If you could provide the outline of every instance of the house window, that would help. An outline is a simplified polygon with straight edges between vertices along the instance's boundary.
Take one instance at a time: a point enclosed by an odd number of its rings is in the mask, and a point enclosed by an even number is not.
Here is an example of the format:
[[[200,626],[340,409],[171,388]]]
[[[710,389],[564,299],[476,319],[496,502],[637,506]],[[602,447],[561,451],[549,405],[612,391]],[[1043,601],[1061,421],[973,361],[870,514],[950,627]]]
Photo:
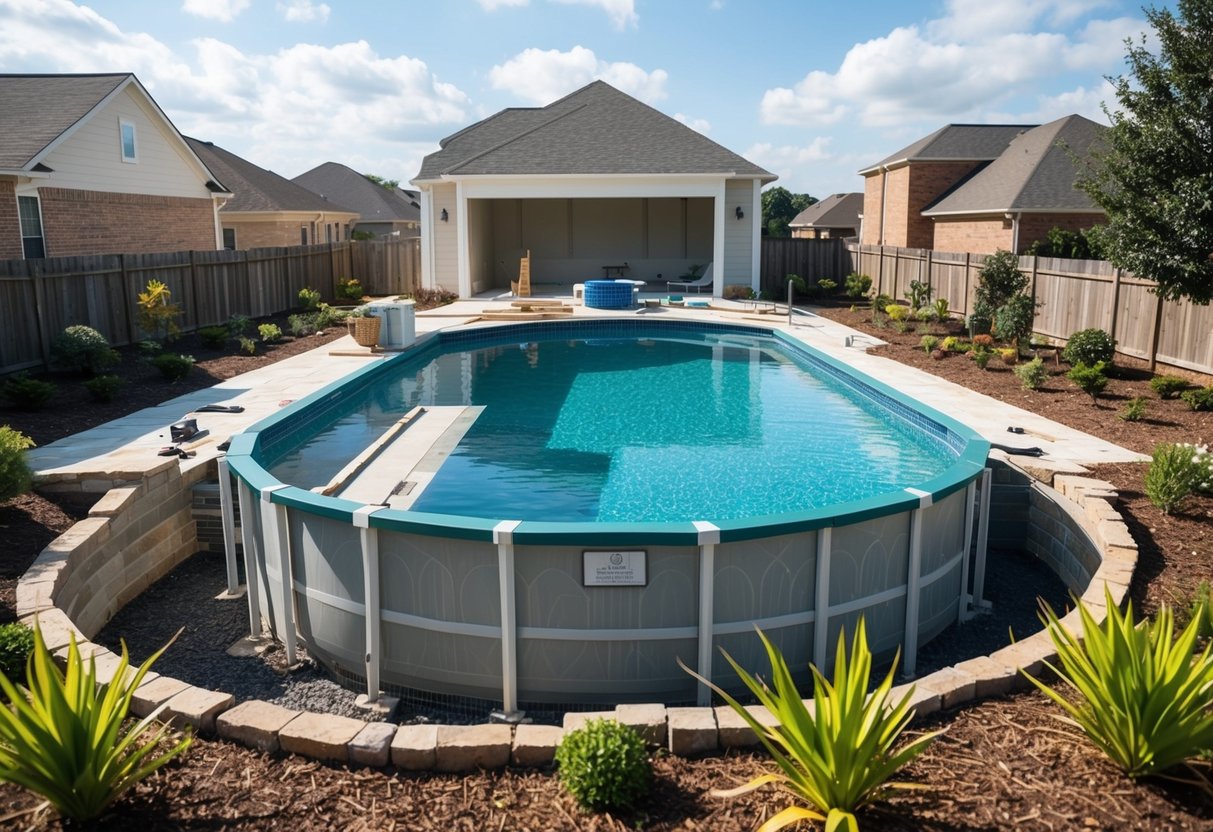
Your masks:
[[[236,230],[233,228],[222,228],[223,248],[227,250],[236,250]]]
[[[136,128],[134,123],[120,119],[120,133],[121,157],[123,162],[134,163],[138,161],[137,157]]]
[[[332,243],[332,223],[325,224],[325,243]]]
[[[17,196],[24,259],[37,259],[46,257],[46,252],[41,220],[39,200],[36,196]]]
[[[304,246],[308,246],[308,230],[306,225],[300,227],[300,244]]]

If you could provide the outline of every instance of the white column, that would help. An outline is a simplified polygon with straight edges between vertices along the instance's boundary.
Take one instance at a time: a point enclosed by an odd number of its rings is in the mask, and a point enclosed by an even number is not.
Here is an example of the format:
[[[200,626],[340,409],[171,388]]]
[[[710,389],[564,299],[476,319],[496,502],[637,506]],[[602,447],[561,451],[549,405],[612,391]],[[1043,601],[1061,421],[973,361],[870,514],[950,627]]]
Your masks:
[[[434,270],[434,245],[435,221],[432,194],[428,187],[421,187],[420,192],[421,251],[421,283],[424,288],[433,289],[435,285]]]
[[[512,536],[520,521],[512,520],[499,522],[493,531],[494,541],[498,547],[499,583],[501,614],[501,644],[503,679],[503,711],[508,715],[518,712],[517,691],[517,639],[514,548]]]
[[[233,498],[229,467],[225,456],[218,456],[217,461],[221,507],[221,517],[226,565],[227,589],[228,594],[234,596],[239,593],[239,582],[235,540]]]
[[[988,530],[992,479],[991,469],[985,468],[982,473],[980,494],[981,498],[979,513],[977,547],[974,570],[973,604],[976,609],[985,605],[984,596],[984,587],[988,540]]]
[[[370,516],[385,507],[368,505],[354,511],[352,518],[354,526],[359,528],[363,562],[364,582],[365,664],[368,702],[377,702],[380,689],[381,637],[380,595],[378,530],[369,526]]]
[[[271,503],[272,492],[288,486],[278,485],[264,489],[261,493],[261,507],[262,529],[267,559],[271,550],[276,554],[280,576],[280,619],[279,636],[283,642],[288,666],[294,665],[297,660],[296,652],[297,646],[293,600],[293,582],[290,553],[287,507]]]
[[[714,599],[715,547],[720,541],[720,532],[718,527],[708,521],[693,521],[697,530],[700,549],[699,574],[699,603],[697,671],[701,677],[708,680],[712,679],[714,623]],[[707,685],[700,683],[697,694],[697,704],[702,707],[711,706],[712,691]]]
[[[906,677],[913,677],[916,670],[916,657],[920,614],[919,614],[921,582],[922,537],[922,508],[912,510],[910,517],[911,524],[906,585],[905,628],[904,634],[903,671]]]
[[[756,295],[760,291],[761,281],[761,235],[762,223],[761,194],[762,184],[761,180],[756,178],[753,182],[753,190],[751,211],[750,215],[752,224],[752,252],[751,275],[751,288]]]
[[[814,645],[813,660],[818,669],[825,673],[828,654],[829,596],[832,541],[832,527],[825,527],[818,530],[817,537],[814,625]]]
[[[721,178],[714,199],[715,206],[714,217],[713,252],[713,297],[722,297],[725,282],[725,243],[726,187],[725,180]]]
[[[257,565],[255,552],[258,548],[253,541],[254,535],[252,521],[256,507],[251,490],[243,481],[238,481],[237,490],[242,520],[241,526],[243,551],[247,585],[247,596],[249,611],[251,636],[258,637],[262,634],[261,623],[259,569]]]
[[[457,258],[459,294],[461,298],[469,298],[472,294],[470,267],[470,242],[469,225],[470,219],[467,207],[468,202],[465,193],[463,184],[460,180],[456,185],[456,193],[455,216],[451,218],[457,223],[457,248],[456,252]]]
[[[969,587],[969,566],[970,554],[973,537],[974,503],[976,495],[976,481],[971,481],[966,488],[962,558],[962,567],[957,619],[958,623],[963,623],[971,617]]]

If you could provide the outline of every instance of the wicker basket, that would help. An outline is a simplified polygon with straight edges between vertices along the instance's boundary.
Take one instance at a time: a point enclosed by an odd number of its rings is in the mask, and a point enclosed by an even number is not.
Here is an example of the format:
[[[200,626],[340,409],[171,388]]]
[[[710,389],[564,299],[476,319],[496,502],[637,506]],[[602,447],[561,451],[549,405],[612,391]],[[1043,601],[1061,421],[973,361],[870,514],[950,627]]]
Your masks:
[[[363,317],[351,317],[346,319],[347,326],[349,333],[360,346],[372,348],[378,345],[381,323],[380,317],[367,315]]]

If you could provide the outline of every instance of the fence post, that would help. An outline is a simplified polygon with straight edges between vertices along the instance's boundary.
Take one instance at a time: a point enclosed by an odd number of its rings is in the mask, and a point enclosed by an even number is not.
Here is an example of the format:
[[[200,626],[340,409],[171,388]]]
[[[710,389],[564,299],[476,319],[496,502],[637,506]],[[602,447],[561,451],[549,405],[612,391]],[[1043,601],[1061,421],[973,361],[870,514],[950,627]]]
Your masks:
[[[46,319],[45,302],[45,288],[41,279],[39,265],[32,261],[29,268],[29,276],[32,281],[34,292],[35,319],[37,326],[40,352],[44,366],[50,367],[50,354],[49,347],[51,335],[48,331],[48,325]]]
[[[196,259],[194,250],[190,250],[188,254],[192,309],[195,329],[201,328],[200,305],[199,306],[196,267]]]
[[[970,291],[970,268],[971,254],[966,251],[964,266],[964,303],[963,312],[966,322],[971,312],[969,305]]]
[[[1032,330],[1035,331],[1035,322],[1037,305],[1036,301],[1037,295],[1037,284],[1039,255],[1032,255],[1032,262],[1030,280],[1030,296],[1032,304]]]
[[[1116,333],[1118,318],[1118,310],[1122,271],[1119,267],[1115,267],[1113,276],[1112,299],[1109,329],[1108,331],[1114,342],[1117,340]]]
[[[930,291],[930,297],[934,297],[936,293],[933,278],[933,249],[927,249],[925,252],[925,257],[923,262],[926,274],[926,282]]]
[[[1157,355],[1161,332],[1164,303],[1163,298],[1155,291],[1155,309],[1151,339],[1151,343],[1148,368],[1151,373],[1155,371],[1157,364]]]
[[[901,248],[894,246],[892,278],[892,285],[890,295],[895,301],[897,297],[899,279],[900,253]]]
[[[138,334],[136,323],[137,313],[133,306],[137,303],[137,298],[130,294],[130,289],[125,254],[119,254],[119,273],[123,296],[123,302],[127,312],[127,319],[129,343],[134,344],[138,342]]]

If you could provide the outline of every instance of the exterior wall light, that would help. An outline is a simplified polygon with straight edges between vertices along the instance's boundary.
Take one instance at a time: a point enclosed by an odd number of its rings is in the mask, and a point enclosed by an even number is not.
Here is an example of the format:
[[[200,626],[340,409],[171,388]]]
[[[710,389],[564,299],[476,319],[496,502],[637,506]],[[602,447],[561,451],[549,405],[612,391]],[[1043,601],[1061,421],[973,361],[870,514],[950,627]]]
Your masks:
[[[740,220],[744,218],[744,212],[741,206],[737,206],[735,212],[737,220]]]
[[[447,209],[443,208],[441,212],[440,218],[442,222],[448,222],[449,218]]]

